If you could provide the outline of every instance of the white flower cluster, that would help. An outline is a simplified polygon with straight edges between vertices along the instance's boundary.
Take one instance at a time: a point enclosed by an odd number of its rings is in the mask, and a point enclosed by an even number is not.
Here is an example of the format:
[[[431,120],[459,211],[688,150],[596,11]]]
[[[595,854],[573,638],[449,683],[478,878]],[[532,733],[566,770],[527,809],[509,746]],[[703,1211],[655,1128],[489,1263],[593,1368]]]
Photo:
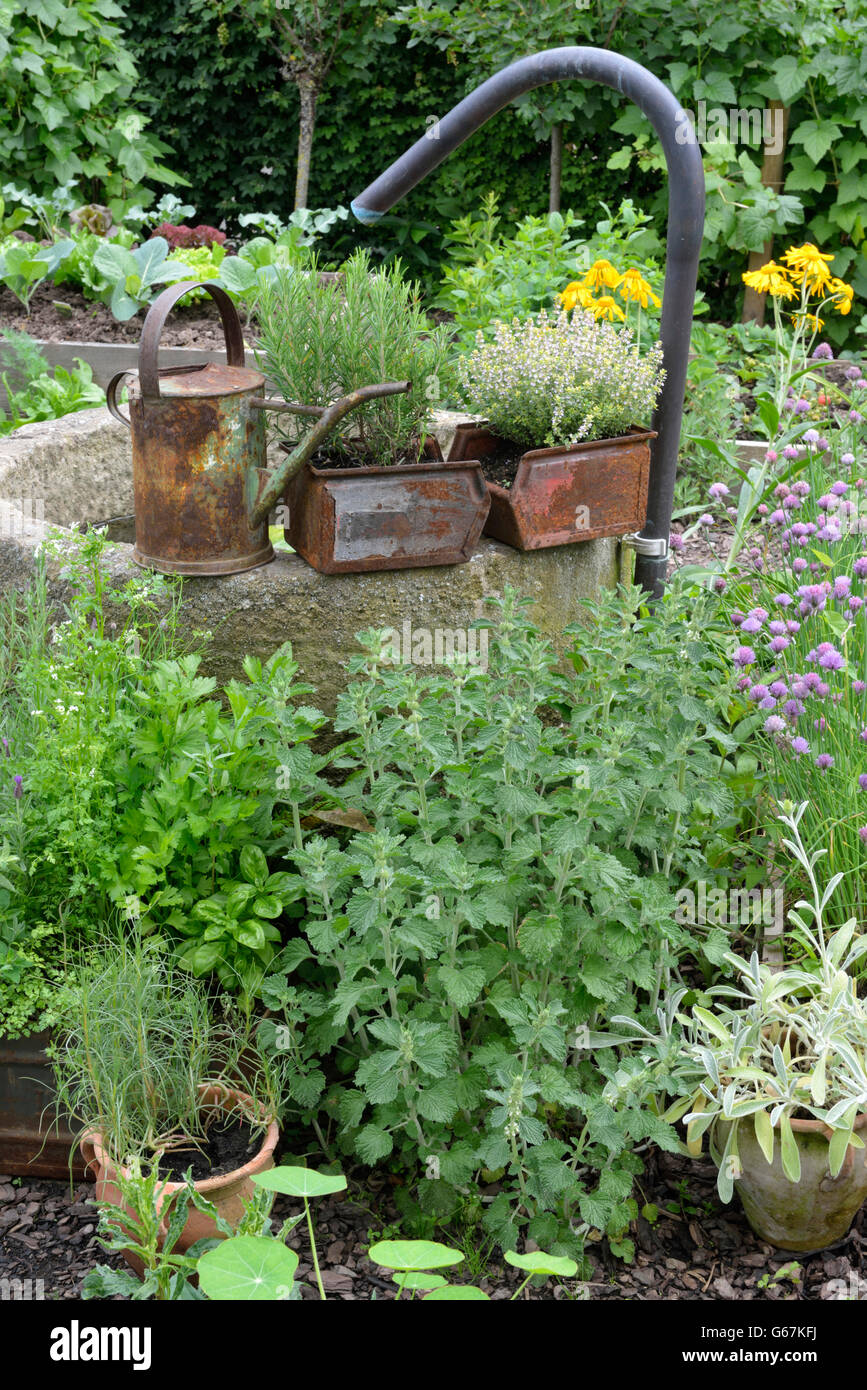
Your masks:
[[[648,424],[665,376],[659,343],[642,357],[633,343],[631,331],[604,320],[597,321],[591,312],[576,310],[552,320],[544,310],[536,319],[496,324],[494,341],[486,344],[480,332],[476,349],[459,361],[459,376],[466,402],[474,412],[486,416],[494,433],[528,447],[569,444],[622,435],[634,424]]]

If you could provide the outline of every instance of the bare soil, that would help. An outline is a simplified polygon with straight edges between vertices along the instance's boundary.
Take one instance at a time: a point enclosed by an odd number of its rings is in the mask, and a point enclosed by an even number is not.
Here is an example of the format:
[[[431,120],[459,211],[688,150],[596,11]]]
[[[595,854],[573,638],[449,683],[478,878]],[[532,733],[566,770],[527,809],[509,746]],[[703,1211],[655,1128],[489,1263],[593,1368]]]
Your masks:
[[[140,338],[145,315],[144,309],[124,324],[117,322],[108,306],[98,301],[91,301],[69,286],[43,286],[34,293],[28,314],[14,295],[6,288],[0,289],[0,326],[25,332],[35,339],[53,342],[66,341],[135,344]],[[224,335],[216,305],[203,302],[189,307],[175,309],[168,319],[160,339],[163,345],[218,350],[224,348]]]

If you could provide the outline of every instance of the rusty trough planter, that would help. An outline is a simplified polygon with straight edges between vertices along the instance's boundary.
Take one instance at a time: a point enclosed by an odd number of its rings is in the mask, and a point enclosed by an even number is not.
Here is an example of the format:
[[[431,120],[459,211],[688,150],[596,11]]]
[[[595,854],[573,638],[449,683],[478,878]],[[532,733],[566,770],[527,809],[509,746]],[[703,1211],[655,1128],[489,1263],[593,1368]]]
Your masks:
[[[25,1038],[12,1040],[0,1037],[0,1172],[6,1175],[33,1178],[69,1179],[74,1136],[64,1123],[55,1121],[53,1073],[45,1052],[50,1034],[44,1032]],[[83,1160],[76,1152],[71,1173],[77,1180],[87,1176]]]
[[[443,461],[437,441],[429,437],[425,447],[425,458],[417,464],[379,467],[317,468],[308,462],[288,483],[284,496],[289,515],[284,530],[286,542],[316,570],[330,575],[457,564],[468,561],[481,535],[490,503],[479,461]]]
[[[634,427],[627,435],[564,447],[537,449],[523,453],[511,488],[487,481],[491,502],[484,533],[521,551],[526,551],[635,532],[645,527],[650,466],[650,442],[657,436],[654,431]],[[458,425],[449,460],[483,459],[503,442],[492,431],[477,425]]]

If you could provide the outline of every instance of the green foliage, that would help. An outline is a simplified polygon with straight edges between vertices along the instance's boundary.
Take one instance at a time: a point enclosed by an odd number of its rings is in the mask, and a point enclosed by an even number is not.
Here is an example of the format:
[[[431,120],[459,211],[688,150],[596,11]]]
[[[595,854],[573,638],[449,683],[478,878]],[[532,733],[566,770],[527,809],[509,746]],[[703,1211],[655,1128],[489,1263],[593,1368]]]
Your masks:
[[[126,25],[142,78],[140,94],[158,133],[177,150],[177,164],[193,182],[195,202],[214,222],[225,216],[234,229],[239,215],[254,207],[270,210],[285,220],[292,211],[299,104],[297,88],[281,76],[280,61],[261,29],[250,18],[245,0],[139,0]],[[345,48],[337,55],[318,109],[310,188],[311,207],[344,205],[376,174],[494,69],[479,65],[478,54],[451,53],[427,42],[408,48],[409,30],[395,19],[401,0],[348,0],[344,7]],[[342,259],[359,245],[368,246],[376,259],[400,255],[412,275],[434,290],[442,257],[441,236],[447,222],[477,205],[490,188],[499,190],[509,220],[547,207],[547,158],[534,128],[511,106],[486,127],[484,135],[460,148],[372,232],[350,221],[332,230],[327,256]],[[616,201],[622,177],[606,171],[595,145],[611,152],[617,140],[606,131],[611,118],[601,89],[577,82],[561,90],[581,94],[582,120],[567,131],[563,181],[563,205],[595,210],[599,198]],[[641,198],[653,180],[633,180],[634,197]],[[237,111],[244,110],[244,133],[239,137]]]
[[[671,1147],[675,1136],[656,1116],[627,1103],[615,1111],[601,1097],[609,1065],[595,1047],[596,1028],[627,997],[639,1013],[689,951],[704,960],[704,944],[673,921],[673,888],[725,861],[736,818],[726,783],[734,774],[722,659],[707,644],[714,607],[690,617],[673,602],[633,625],[634,592],[601,602],[576,637],[575,676],[558,675],[555,657],[510,598],[491,627],[489,668],[459,661],[439,675],[394,665],[382,633],[361,635],[365,654],[351,662],[352,681],[340,699],[336,727],[350,736],[336,764],[345,774],[340,799],[375,828],[341,840],[308,833],[290,853],[307,892],[304,939],[263,985],[262,999],[286,1018],[274,1043],[290,1058],[289,1093],[301,1113],[336,1125],[340,1148],[372,1166],[391,1154],[413,1176],[421,1211],[442,1222],[456,1214],[460,1194],[499,1179],[501,1192],[485,1209],[484,1230],[508,1249],[521,1231],[563,1255],[578,1256],[585,1232],[597,1228],[620,1240],[632,1217],[633,1145],[643,1137]],[[323,1091],[322,1063],[333,1051],[345,1079]],[[717,959],[721,942],[713,937],[705,947]]]
[[[596,222],[594,232],[585,237],[576,234],[583,221],[570,212],[522,218],[513,232],[503,225],[496,194],[484,198],[479,213],[467,215],[455,221],[446,236],[447,259],[435,305],[453,315],[459,345],[466,351],[475,345],[476,332],[489,330],[497,319],[505,322],[550,308],[567,283],[582,276],[596,259],[602,258],[637,266],[646,278],[658,279],[662,246],[648,216],[637,210],[631,199],[624,199],[614,214],[603,204],[605,215]]]
[[[430,406],[440,398],[447,361],[448,333],[443,327],[432,328],[419,304],[419,287],[405,279],[400,261],[371,274],[369,254],[360,251],[347,262],[339,280],[323,280],[314,259],[308,271],[281,269],[272,283],[261,288],[256,304],[260,364],[286,401],[322,406],[365,385],[395,381],[410,381],[410,393],[376,399],[356,409],[329,438],[328,446],[361,463],[390,464],[416,460],[421,456]]]
[[[27,312],[34,292],[58,267],[74,248],[71,239],[64,239],[44,247],[35,242],[14,240],[6,243],[0,255],[0,280],[16,297]]]
[[[0,63],[4,92],[0,113],[0,167],[15,170],[16,176],[42,193],[56,183],[76,182],[87,200],[107,202],[114,207],[145,195],[143,184],[184,182],[161,163],[169,146],[145,129],[148,121],[132,102],[138,72],[123,36],[124,10],[112,0],[30,0],[24,5],[5,0],[0,5]]]
[[[26,335],[9,330],[0,330],[3,369],[0,375],[7,397],[7,409],[0,411],[0,436],[33,421],[52,419],[100,404],[104,401],[104,392],[93,381],[92,370],[88,363],[79,358],[74,359],[76,364],[71,370],[59,365],[51,370],[32,339]]]
[[[103,275],[112,286],[110,305],[115,318],[121,321],[129,320],[140,308],[149,304],[164,285],[190,277],[186,257],[191,253],[185,252],[183,260],[170,256],[168,242],[162,237],[156,235],[131,250],[113,241],[105,241],[94,251],[93,262],[95,269]]]

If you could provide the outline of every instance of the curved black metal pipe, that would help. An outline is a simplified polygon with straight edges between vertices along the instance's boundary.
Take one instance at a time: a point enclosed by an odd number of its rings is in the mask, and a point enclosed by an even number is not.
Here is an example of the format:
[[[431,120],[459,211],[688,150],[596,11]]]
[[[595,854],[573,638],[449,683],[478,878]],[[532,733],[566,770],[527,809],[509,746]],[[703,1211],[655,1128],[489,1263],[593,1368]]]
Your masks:
[[[704,172],[695,132],[672,91],[640,64],[608,50],[589,47],[559,47],[523,58],[494,75],[458,104],[361,193],[351,205],[355,216],[364,223],[374,223],[493,115],[518,96],[545,84],[576,77],[599,81],[631,99],[649,119],[664,148],[669,184],[666,269],[660,332],[667,376],[651,425],[659,437],[653,442],[647,522],[641,537],[668,543],[698,265],[704,222]],[[666,557],[640,553],[636,562],[636,580],[654,597],[660,596],[665,582]]]

